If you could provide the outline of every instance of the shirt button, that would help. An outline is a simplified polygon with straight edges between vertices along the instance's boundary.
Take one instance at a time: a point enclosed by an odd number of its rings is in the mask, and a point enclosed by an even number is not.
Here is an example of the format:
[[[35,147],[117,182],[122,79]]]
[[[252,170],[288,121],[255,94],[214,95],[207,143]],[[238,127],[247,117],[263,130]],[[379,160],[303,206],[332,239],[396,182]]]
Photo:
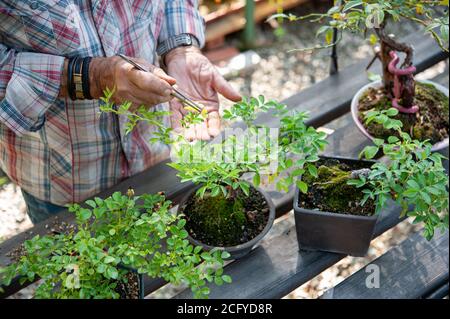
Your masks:
[[[39,8],[39,3],[36,1],[33,2],[29,5],[32,10],[35,10]]]

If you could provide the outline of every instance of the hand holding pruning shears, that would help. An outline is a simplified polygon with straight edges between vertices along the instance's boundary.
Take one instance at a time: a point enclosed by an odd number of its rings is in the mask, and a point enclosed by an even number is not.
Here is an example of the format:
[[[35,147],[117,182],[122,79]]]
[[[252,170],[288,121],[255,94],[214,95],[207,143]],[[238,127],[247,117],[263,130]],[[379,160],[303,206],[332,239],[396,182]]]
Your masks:
[[[193,140],[197,139],[208,140],[218,135],[221,130],[221,121],[219,113],[219,105],[218,92],[228,99],[236,102],[241,100],[240,94],[234,90],[232,86],[224,79],[214,66],[201,52],[198,48],[192,46],[190,47],[181,47],[173,50],[166,55],[165,60],[168,75],[177,79],[177,84],[190,98],[203,105],[208,112],[206,120],[202,124],[197,124],[187,129],[185,133],[186,138]],[[182,118],[188,111],[178,99],[173,99],[170,103],[172,115],[171,117],[172,127],[176,130],[182,131],[181,122]]]
[[[182,127],[181,123],[184,116],[189,112],[201,112],[205,118],[204,122],[188,128],[185,133],[186,138],[192,140],[196,139],[207,140],[218,135],[221,130],[221,124],[219,112],[219,106],[218,93],[233,101],[240,101],[241,97],[221,75],[206,57],[195,47],[185,47],[172,50],[166,57],[166,62],[169,75],[165,74],[161,69],[157,68],[149,69],[137,62],[119,54],[122,59],[139,70],[145,72],[151,72],[172,86],[172,92],[169,94],[176,99],[170,101],[172,127],[177,131],[181,131]],[[186,94],[174,87],[175,83],[182,87]],[[189,97],[193,97],[197,101],[201,101],[199,104]]]

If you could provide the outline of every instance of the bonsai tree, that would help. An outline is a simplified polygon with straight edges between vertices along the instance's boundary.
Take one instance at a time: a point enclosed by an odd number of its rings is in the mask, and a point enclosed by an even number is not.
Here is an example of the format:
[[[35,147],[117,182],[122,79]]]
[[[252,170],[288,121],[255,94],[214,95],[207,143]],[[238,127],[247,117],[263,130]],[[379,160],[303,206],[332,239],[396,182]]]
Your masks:
[[[162,194],[135,196],[130,189],[126,195],[116,192],[111,197],[104,199],[97,198],[86,201],[86,208],[76,205],[71,206],[69,210],[76,214],[77,229],[65,233],[36,237],[24,243],[25,253],[14,263],[3,269],[1,284],[8,285],[15,276],[21,276],[21,281],[34,281],[37,277],[42,280],[34,296],[39,298],[139,298],[137,274],[144,274],[154,278],[158,277],[175,284],[186,283],[192,290],[196,298],[208,297],[209,290],[205,285],[206,280],[218,284],[231,281],[230,277],[223,274],[223,259],[228,257],[228,253],[218,251],[202,252],[201,247],[193,247],[186,239],[188,233],[184,229],[185,221],[182,216],[170,213],[171,202],[166,200]]]
[[[370,107],[381,109],[397,108],[401,113],[397,116],[404,124],[406,130],[413,128],[414,136],[422,140],[431,139],[433,143],[440,141],[448,136],[448,129],[443,129],[448,126],[448,98],[432,87],[421,85],[417,88],[413,75],[416,70],[413,64],[414,60],[414,51],[411,45],[388,33],[387,29],[390,23],[399,23],[403,21],[410,21],[424,27],[426,32],[430,34],[444,51],[448,52],[449,19],[448,14],[448,0],[396,0],[392,1],[380,0],[344,0],[334,1],[335,5],[325,13],[315,13],[300,17],[290,14],[275,14],[272,18],[300,21],[306,20],[323,24],[316,35],[324,38],[324,43],[311,48],[299,49],[304,50],[324,49],[337,45],[342,38],[340,31],[334,38],[334,30],[365,34],[373,45],[379,42],[380,49],[375,56],[381,60],[383,74],[382,76],[383,88],[382,92],[370,92],[364,98],[370,100]],[[370,134],[387,138],[391,132],[380,132],[376,129],[369,129]],[[399,52],[404,53],[405,57],[401,66]],[[430,110],[429,103],[435,103],[440,105]],[[416,116],[416,112],[421,112],[420,116]],[[438,127],[433,129],[433,124]]]
[[[375,163],[367,173],[356,176],[351,176],[347,184],[362,188],[365,194],[361,206],[368,200],[376,201],[376,212],[380,212],[388,204],[388,200],[393,201],[402,207],[402,216],[414,217],[414,223],[423,222],[425,226],[423,235],[428,239],[432,238],[436,228],[447,229],[449,225],[449,210],[448,177],[442,164],[443,155],[431,151],[432,146],[428,141],[422,142],[411,138],[409,134],[402,131],[402,122],[393,118],[399,111],[394,108],[384,111],[371,111],[366,114],[366,122],[375,122],[397,132],[396,136],[392,135],[386,139],[374,139],[375,145],[366,147],[359,156],[372,160],[380,151],[388,160]]]

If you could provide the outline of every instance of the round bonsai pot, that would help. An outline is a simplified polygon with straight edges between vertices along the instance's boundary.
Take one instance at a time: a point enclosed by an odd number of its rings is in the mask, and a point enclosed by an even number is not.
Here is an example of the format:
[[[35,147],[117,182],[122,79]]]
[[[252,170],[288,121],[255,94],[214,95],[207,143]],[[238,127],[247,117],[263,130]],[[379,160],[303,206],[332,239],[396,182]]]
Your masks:
[[[359,90],[354,97],[351,103],[351,109],[352,117],[358,128],[365,136],[372,140],[375,138],[368,132],[359,118],[359,101],[362,95],[370,88],[378,88],[382,85],[381,81],[375,81],[377,82],[372,82],[366,85]],[[449,138],[447,138],[433,145],[432,151],[436,152],[440,152],[445,149],[449,147]],[[430,81],[420,81],[421,83],[425,83],[434,85],[436,89],[440,91],[448,97],[449,97],[449,89],[437,83]]]
[[[258,246],[260,242],[267,234],[273,225],[275,218],[275,207],[270,197],[266,192],[259,188],[253,187],[261,194],[262,194],[269,208],[269,217],[267,223],[262,231],[255,237],[249,241],[245,243],[234,246],[218,247],[208,245],[201,242],[195,239],[189,234],[188,237],[189,242],[195,246],[201,246],[204,250],[209,251],[215,248],[226,251],[231,255],[230,259],[239,259],[245,256]],[[198,186],[186,194],[180,203],[177,209],[177,214],[186,214],[181,211],[185,208],[185,204],[188,200],[201,186]]]
[[[295,192],[294,201],[293,205],[294,209],[295,224],[298,242],[300,250],[317,251],[322,251],[345,254],[357,257],[362,257],[366,255],[370,245],[373,235],[375,226],[378,219],[378,215],[370,216],[360,216],[309,209],[300,206],[303,194],[297,188]],[[332,159],[351,166],[370,168],[375,163],[372,161],[359,160],[340,157],[336,157],[320,156],[321,159]]]

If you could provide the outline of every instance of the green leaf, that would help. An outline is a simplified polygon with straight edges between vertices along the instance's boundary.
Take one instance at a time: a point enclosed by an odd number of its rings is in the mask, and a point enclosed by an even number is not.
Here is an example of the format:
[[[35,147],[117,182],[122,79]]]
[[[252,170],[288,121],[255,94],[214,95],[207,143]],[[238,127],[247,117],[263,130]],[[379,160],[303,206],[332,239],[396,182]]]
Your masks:
[[[221,256],[222,259],[227,259],[231,257],[230,253],[226,251],[222,251]]]
[[[390,144],[394,144],[400,141],[399,140],[396,136],[389,136],[388,139],[388,143]]]
[[[318,176],[318,171],[315,165],[308,165],[307,170],[308,168],[308,171],[311,175],[312,176],[317,178]]]
[[[384,140],[383,139],[375,138],[374,138],[373,142],[375,145],[379,147],[380,146],[383,144],[384,144]]]
[[[113,279],[117,279],[118,277],[118,273],[117,269],[116,269],[113,267],[108,267],[107,271],[107,275],[111,278]]]
[[[390,118],[391,117],[395,116],[399,114],[399,111],[395,108],[391,108],[386,111],[386,116],[387,114]]]
[[[308,185],[304,182],[300,180],[299,179],[296,183],[297,186],[301,192],[306,194],[308,191]]]
[[[326,42],[328,45],[332,44],[334,32],[333,29],[329,28],[325,34],[325,38]]]
[[[114,236],[116,234],[116,230],[113,228],[109,230],[109,234],[112,236]]]
[[[432,201],[430,195],[428,193],[424,192],[420,192],[421,197],[422,197],[427,204],[431,205]]]
[[[97,205],[96,205],[95,201],[91,200],[87,200],[85,203],[91,207],[94,208],[96,208]]]
[[[362,5],[363,1],[361,0],[354,0],[356,1],[351,1],[347,2],[345,6],[344,7],[343,12],[345,12],[357,6]]]
[[[81,209],[79,215],[82,221],[86,221],[91,218],[92,214],[92,212],[88,209]]]
[[[367,146],[364,150],[364,154],[366,159],[373,159],[375,157],[378,152],[379,148],[374,146]]]
[[[328,10],[327,14],[332,15],[332,14],[340,12],[340,6],[334,6]]]
[[[260,174],[258,173],[256,173],[253,178],[253,183],[255,186],[259,186],[260,184]]]
[[[242,190],[246,196],[249,196],[250,192],[250,186],[245,182],[239,182],[239,185]]]
[[[376,82],[381,81],[382,78],[381,75],[368,71],[367,74],[368,79],[372,82]]]
[[[412,180],[408,180],[407,183],[412,189],[419,191],[421,187],[420,186],[416,181]]]
[[[232,278],[228,275],[223,275],[222,278],[223,281],[229,284],[232,283]]]

